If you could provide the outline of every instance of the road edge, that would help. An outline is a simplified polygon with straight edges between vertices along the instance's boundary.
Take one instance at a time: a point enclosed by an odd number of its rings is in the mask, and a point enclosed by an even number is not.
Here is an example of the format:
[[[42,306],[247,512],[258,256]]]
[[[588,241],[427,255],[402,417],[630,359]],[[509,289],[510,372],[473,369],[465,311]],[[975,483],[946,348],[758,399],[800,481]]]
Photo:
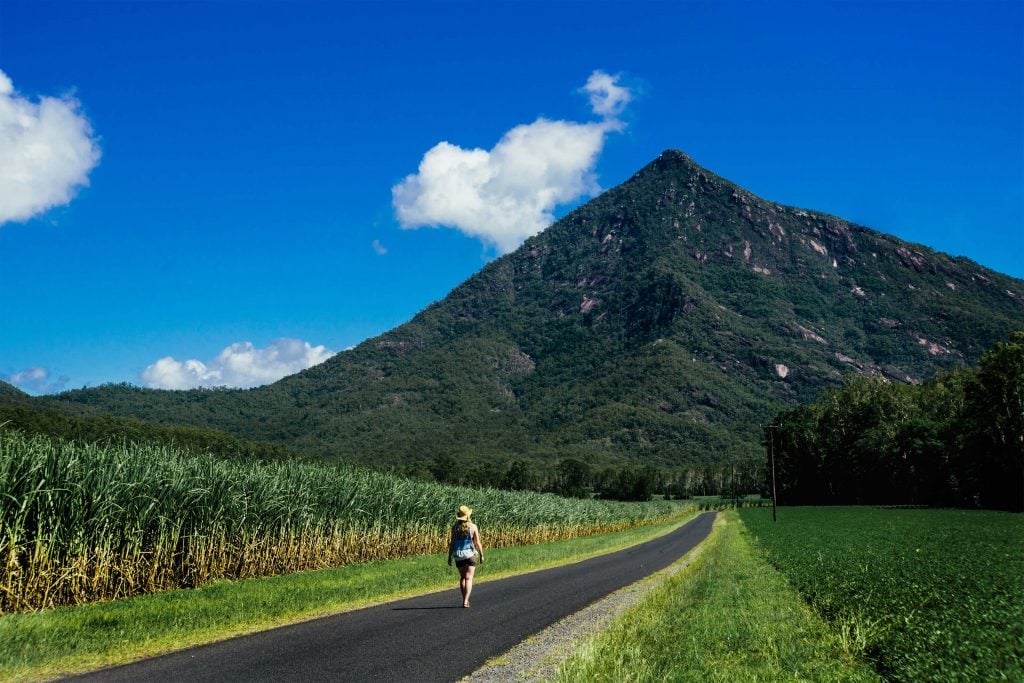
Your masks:
[[[716,516],[708,536],[671,565],[612,593],[531,636],[516,646],[487,662],[474,672],[460,679],[460,683],[513,683],[547,681],[555,676],[560,666],[586,641],[605,630],[667,579],[691,567],[724,522],[724,517],[714,512]]]

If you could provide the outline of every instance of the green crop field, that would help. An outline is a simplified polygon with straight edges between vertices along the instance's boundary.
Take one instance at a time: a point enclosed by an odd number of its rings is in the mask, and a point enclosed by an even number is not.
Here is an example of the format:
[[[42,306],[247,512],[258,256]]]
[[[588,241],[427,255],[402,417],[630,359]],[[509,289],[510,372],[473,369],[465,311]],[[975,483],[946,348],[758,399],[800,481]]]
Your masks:
[[[741,509],[741,517],[767,558],[855,650],[860,650],[886,679],[894,681],[1024,681],[1024,515],[1003,512],[849,507],[780,508],[777,523],[772,523],[770,509]]]
[[[91,445],[0,429],[0,613],[91,602],[174,588],[199,586],[221,578],[237,579],[340,566],[349,563],[442,552],[453,512],[460,503],[475,507],[489,547],[513,546],[615,531],[668,518],[693,506],[672,501],[633,503],[561,498],[548,494],[464,488],[423,483],[381,473],[294,461],[264,462],[227,460],[209,455],[183,453],[163,445]]]

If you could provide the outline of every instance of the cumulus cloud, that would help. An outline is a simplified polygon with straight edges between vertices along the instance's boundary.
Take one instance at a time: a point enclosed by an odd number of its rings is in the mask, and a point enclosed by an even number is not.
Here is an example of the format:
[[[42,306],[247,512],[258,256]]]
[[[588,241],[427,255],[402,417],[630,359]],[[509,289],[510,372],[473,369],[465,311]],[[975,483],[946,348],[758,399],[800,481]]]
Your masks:
[[[189,389],[203,387],[218,387],[249,388],[271,383],[281,378],[325,361],[335,353],[322,345],[312,346],[309,342],[288,338],[280,338],[270,342],[266,348],[257,348],[250,342],[240,342],[230,345],[208,362],[192,359],[180,361],[170,356],[162,358],[151,364],[142,372],[141,378],[145,385],[151,388],[170,389]]]
[[[388,249],[382,245],[380,241],[376,239],[373,239],[371,245],[373,251],[378,255],[384,255],[388,253]]]
[[[69,96],[57,98],[45,96],[34,102],[16,92],[9,77],[0,70],[0,224],[12,221],[24,221],[53,207],[69,203],[79,188],[88,186],[88,174],[100,159],[100,152],[88,120],[80,113],[78,101]]]
[[[51,382],[50,377],[50,372],[47,368],[39,366],[33,366],[7,376],[3,377],[5,381],[30,393],[37,394],[45,394],[58,392],[64,388],[69,380],[69,377],[62,376]]]
[[[392,188],[393,207],[401,227],[407,229],[442,226],[453,227],[506,254],[554,221],[554,208],[599,192],[594,169],[608,134],[622,129],[624,124],[617,118],[631,98],[629,89],[618,84],[618,77],[595,70],[581,91],[590,95],[591,108],[602,120],[590,122],[577,122],[539,118],[532,123],[519,125],[508,131],[491,150],[463,148],[448,142],[440,142],[425,154],[416,172]]]
[[[623,112],[626,106],[632,99],[632,92],[627,88],[617,84],[619,76],[612,76],[599,70],[592,73],[582,90],[589,95],[590,103],[594,113],[604,117],[616,117]]]

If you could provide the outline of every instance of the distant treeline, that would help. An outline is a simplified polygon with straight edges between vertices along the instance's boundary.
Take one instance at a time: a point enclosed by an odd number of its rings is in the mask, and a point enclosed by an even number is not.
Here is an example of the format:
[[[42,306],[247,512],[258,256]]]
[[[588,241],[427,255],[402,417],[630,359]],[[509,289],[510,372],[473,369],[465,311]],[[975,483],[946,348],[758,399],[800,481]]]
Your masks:
[[[217,430],[186,426],[160,424],[129,418],[104,414],[76,415],[41,408],[21,400],[8,398],[0,401],[0,428],[15,429],[27,434],[38,434],[85,443],[112,444],[129,442],[169,446],[188,453],[210,453],[229,458],[252,458],[260,460],[271,460],[301,458],[298,454],[283,445],[245,440]]]
[[[524,458],[509,461],[485,460],[471,465],[442,454],[429,461],[401,468],[398,473],[413,478],[449,484],[554,493],[566,497],[581,498],[596,497],[604,499],[628,501],[648,501],[657,493],[669,499],[681,499],[696,496],[735,496],[764,490],[764,460],[750,460],[727,463],[701,463],[672,467],[659,467],[637,464],[593,466],[582,458],[566,457],[548,462]]]
[[[819,402],[782,412],[765,432],[766,445],[774,449],[780,504],[917,504],[937,506],[963,506],[1013,510],[1024,510],[1024,332],[1014,332],[1008,342],[999,343],[983,355],[976,368],[964,369],[917,386],[889,383],[883,380],[860,376],[849,379],[843,387],[827,391]]]

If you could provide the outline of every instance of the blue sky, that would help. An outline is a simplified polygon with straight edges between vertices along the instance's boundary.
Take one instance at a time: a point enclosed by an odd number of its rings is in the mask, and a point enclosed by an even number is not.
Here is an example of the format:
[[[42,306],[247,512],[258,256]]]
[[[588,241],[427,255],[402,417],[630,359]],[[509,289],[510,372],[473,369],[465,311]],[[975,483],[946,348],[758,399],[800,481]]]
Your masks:
[[[309,2],[0,2],[0,6],[0,69],[13,85],[5,97],[25,109],[60,102],[81,127],[77,158],[89,185],[69,181],[73,199],[0,224],[0,374],[36,392],[123,381],[142,385],[159,359],[174,359],[165,378],[245,385],[272,379],[275,370],[318,360],[401,323],[472,274],[517,238],[466,234],[487,221],[487,207],[454,207],[458,228],[402,229],[391,194],[441,141],[450,143],[448,161],[506,159],[505,178],[515,185],[530,147],[502,156],[502,137],[542,118],[592,138],[556,182],[566,197],[585,191],[548,211],[560,216],[595,189],[615,186],[667,148],[684,149],[695,161],[773,201],[821,210],[1024,278],[1024,75],[1022,2],[887,3]],[[630,97],[610,113],[597,111],[582,88],[599,71]],[[27,147],[0,118],[0,183],[20,172]],[[542,181],[510,188],[518,212]],[[430,200],[448,178],[436,171],[417,198]],[[20,207],[27,194],[9,185],[0,198]],[[446,198],[487,203],[496,196],[456,194]],[[523,224],[548,214],[535,207]]]

